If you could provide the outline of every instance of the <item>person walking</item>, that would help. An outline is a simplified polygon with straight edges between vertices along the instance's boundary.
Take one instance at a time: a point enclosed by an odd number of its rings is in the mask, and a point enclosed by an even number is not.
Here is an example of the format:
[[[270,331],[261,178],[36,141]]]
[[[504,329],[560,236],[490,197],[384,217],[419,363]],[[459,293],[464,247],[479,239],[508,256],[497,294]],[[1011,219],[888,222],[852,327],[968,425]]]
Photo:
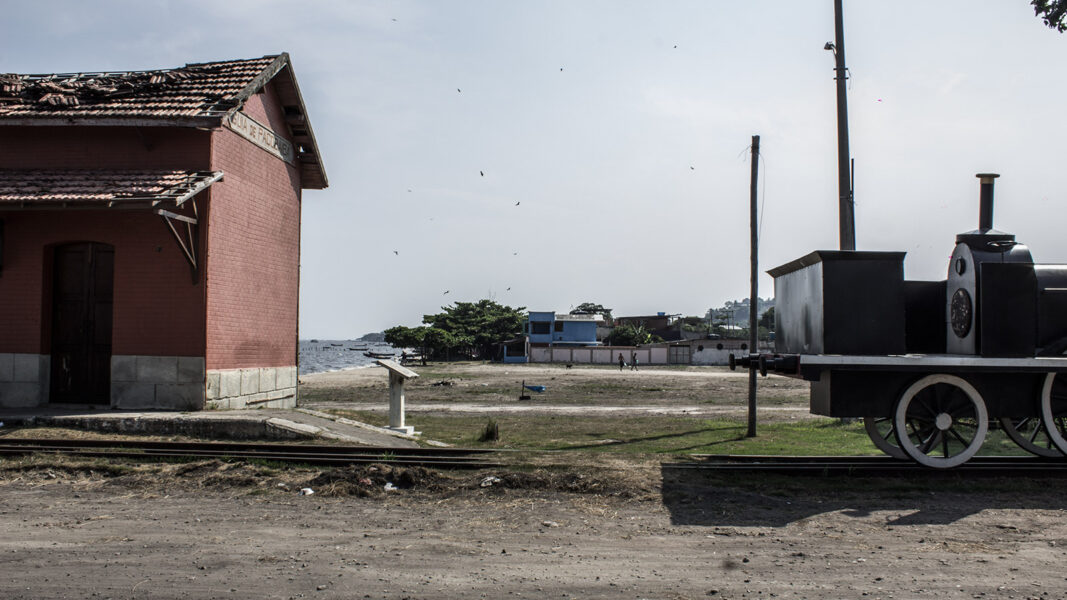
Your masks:
[[[631,370],[634,371],[638,370],[638,359],[635,351],[634,350],[631,354]]]
[[[622,353],[619,353],[618,358],[619,363],[620,371],[624,370],[625,362],[624,363],[624,358]]]

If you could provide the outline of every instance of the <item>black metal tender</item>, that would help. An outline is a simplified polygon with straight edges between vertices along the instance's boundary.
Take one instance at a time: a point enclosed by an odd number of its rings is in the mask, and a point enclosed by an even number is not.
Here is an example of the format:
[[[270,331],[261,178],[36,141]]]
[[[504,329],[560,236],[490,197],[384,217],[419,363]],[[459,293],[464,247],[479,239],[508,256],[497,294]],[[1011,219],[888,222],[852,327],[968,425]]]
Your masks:
[[[879,450],[935,468],[950,468],[964,463],[978,452],[988,432],[990,419],[997,419],[1004,432],[1021,447],[1037,455],[1064,457],[1067,447],[1067,265],[1035,265],[1029,249],[1010,234],[993,229],[993,186],[998,174],[978,174],[981,184],[979,229],[957,235],[945,281],[906,281],[903,269],[905,252],[816,251],[769,271],[775,280],[776,354],[752,354],[731,359],[731,365],[803,378],[811,382],[810,405],[813,414],[864,419],[867,432]]]

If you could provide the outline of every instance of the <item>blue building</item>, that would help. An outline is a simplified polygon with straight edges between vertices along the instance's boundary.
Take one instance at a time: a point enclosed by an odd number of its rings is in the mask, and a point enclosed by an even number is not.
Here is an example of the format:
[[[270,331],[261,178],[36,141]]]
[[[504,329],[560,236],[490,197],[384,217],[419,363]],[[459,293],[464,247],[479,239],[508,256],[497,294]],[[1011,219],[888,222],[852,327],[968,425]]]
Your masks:
[[[594,346],[599,345],[596,334],[598,315],[580,314],[578,315],[531,311],[524,326],[528,341],[532,345],[565,346]]]

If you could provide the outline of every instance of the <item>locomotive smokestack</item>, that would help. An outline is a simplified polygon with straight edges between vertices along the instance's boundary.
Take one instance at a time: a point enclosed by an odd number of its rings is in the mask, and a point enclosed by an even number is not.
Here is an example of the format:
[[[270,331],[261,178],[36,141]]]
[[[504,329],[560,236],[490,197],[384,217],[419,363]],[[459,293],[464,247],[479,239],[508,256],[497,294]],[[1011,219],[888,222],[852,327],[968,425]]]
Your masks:
[[[980,215],[979,230],[985,232],[993,229],[993,209],[994,187],[994,180],[999,177],[999,174],[989,173],[981,173],[976,175],[980,180]]]

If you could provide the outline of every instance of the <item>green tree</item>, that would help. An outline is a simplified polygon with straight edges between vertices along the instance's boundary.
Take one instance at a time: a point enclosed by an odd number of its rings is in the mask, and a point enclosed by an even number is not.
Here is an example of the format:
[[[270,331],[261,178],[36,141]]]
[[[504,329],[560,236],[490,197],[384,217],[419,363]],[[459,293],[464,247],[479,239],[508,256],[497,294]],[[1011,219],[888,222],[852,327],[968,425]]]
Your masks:
[[[642,324],[636,325],[626,324],[615,327],[610,337],[610,345],[630,346],[634,346],[662,341],[662,338],[654,335]]]
[[[763,313],[758,322],[758,326],[769,331],[773,331],[775,328],[775,310],[773,306]]]
[[[423,344],[423,340],[427,327],[421,327],[413,328],[402,326],[397,326],[384,330],[384,340],[395,348],[421,348]]]
[[[1041,18],[1045,25],[1062,33],[1067,31],[1067,0],[1031,0],[1031,4],[1035,11],[1035,15]]]
[[[424,327],[423,342],[427,350],[433,357],[449,360],[454,350],[460,347],[469,346],[469,340],[458,337],[445,330],[434,327]]]
[[[587,302],[580,304],[572,310],[571,309],[570,314],[598,314],[603,315],[604,319],[610,323],[613,322],[612,309],[606,308],[600,304]]]
[[[699,316],[687,316],[680,319],[681,323],[681,327],[683,331],[706,333],[711,333],[711,328],[707,319]]]
[[[485,299],[475,302],[457,302],[453,305],[442,307],[443,312],[437,314],[424,316],[423,322],[431,327],[447,332],[451,338],[449,349],[465,348],[470,349],[468,353],[483,357],[493,356],[493,348],[495,344],[520,335],[525,318],[525,307],[513,308]]]

